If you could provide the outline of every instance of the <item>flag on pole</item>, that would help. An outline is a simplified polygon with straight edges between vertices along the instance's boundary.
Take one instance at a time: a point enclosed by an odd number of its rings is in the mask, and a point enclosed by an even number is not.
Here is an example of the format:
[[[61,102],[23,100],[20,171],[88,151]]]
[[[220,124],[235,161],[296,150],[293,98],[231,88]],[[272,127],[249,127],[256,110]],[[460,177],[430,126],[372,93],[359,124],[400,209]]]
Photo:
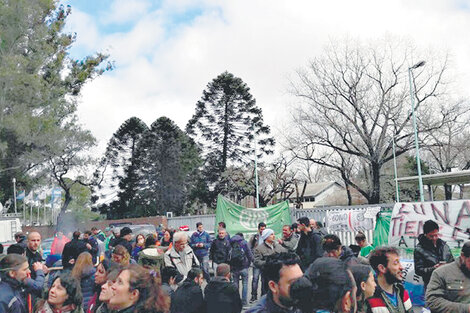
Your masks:
[[[57,201],[60,201],[62,197],[62,189],[59,187],[54,187],[52,190],[50,202],[53,203]]]
[[[25,197],[25,192],[24,190],[19,193],[17,195],[16,199],[19,200],[23,200]]]

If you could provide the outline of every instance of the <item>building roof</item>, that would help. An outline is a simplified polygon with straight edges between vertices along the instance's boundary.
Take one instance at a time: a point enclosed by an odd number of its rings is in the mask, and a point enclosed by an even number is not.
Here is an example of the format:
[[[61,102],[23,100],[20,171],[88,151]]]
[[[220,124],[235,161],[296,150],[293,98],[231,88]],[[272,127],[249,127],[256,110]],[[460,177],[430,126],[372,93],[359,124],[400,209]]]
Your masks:
[[[311,196],[315,197],[317,196],[326,190],[330,188],[335,185],[342,187],[339,183],[332,181],[328,181],[330,182],[325,182],[311,183],[307,184],[305,190],[304,197]]]
[[[470,170],[462,170],[464,171],[447,172],[434,174],[422,175],[423,185],[432,185],[455,184],[463,184],[470,183]],[[406,182],[413,182],[418,183],[418,176],[412,176],[408,177],[403,177],[397,179],[399,183]]]

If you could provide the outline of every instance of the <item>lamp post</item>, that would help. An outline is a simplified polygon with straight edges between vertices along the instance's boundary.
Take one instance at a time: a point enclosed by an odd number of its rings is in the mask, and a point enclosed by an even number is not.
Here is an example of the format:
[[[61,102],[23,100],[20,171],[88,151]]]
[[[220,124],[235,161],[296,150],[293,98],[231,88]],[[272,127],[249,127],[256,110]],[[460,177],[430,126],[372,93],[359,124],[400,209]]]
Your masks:
[[[397,170],[396,156],[395,141],[395,137],[393,137],[392,142],[392,147],[394,163],[394,172],[395,178],[396,196],[396,202],[400,202],[399,187],[398,183]]]
[[[422,179],[420,159],[419,151],[418,136],[417,126],[415,112],[415,104],[414,100],[415,96],[413,91],[412,74],[412,70],[425,65],[425,61],[421,61],[408,68],[410,89],[410,93],[412,109],[412,116],[414,132],[414,136],[416,153],[416,158],[418,174],[419,187],[420,197],[421,202],[424,202],[424,192]]]

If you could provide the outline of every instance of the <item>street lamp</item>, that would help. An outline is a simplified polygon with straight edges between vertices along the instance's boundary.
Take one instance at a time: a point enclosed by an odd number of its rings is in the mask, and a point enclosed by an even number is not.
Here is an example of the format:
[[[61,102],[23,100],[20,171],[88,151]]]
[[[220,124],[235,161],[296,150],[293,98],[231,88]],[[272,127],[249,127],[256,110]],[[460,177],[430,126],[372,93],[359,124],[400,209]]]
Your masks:
[[[421,202],[424,202],[424,192],[422,179],[421,168],[420,157],[419,152],[418,135],[415,111],[414,94],[413,90],[412,75],[412,70],[421,67],[425,65],[425,61],[421,61],[408,68],[410,89],[410,93],[412,109],[412,118],[413,122],[414,134],[416,154],[416,158],[418,174],[420,197]]]

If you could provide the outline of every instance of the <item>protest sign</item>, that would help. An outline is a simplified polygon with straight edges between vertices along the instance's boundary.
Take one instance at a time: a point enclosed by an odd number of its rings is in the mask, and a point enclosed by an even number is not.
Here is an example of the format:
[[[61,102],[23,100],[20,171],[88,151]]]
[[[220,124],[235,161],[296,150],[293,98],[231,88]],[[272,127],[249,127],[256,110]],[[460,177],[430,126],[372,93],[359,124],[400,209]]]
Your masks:
[[[366,209],[362,210],[351,210],[331,211],[327,211],[326,218],[326,224],[329,232],[334,232],[338,231],[341,232],[352,232],[372,230],[374,226],[374,222],[372,218],[365,218]]]

